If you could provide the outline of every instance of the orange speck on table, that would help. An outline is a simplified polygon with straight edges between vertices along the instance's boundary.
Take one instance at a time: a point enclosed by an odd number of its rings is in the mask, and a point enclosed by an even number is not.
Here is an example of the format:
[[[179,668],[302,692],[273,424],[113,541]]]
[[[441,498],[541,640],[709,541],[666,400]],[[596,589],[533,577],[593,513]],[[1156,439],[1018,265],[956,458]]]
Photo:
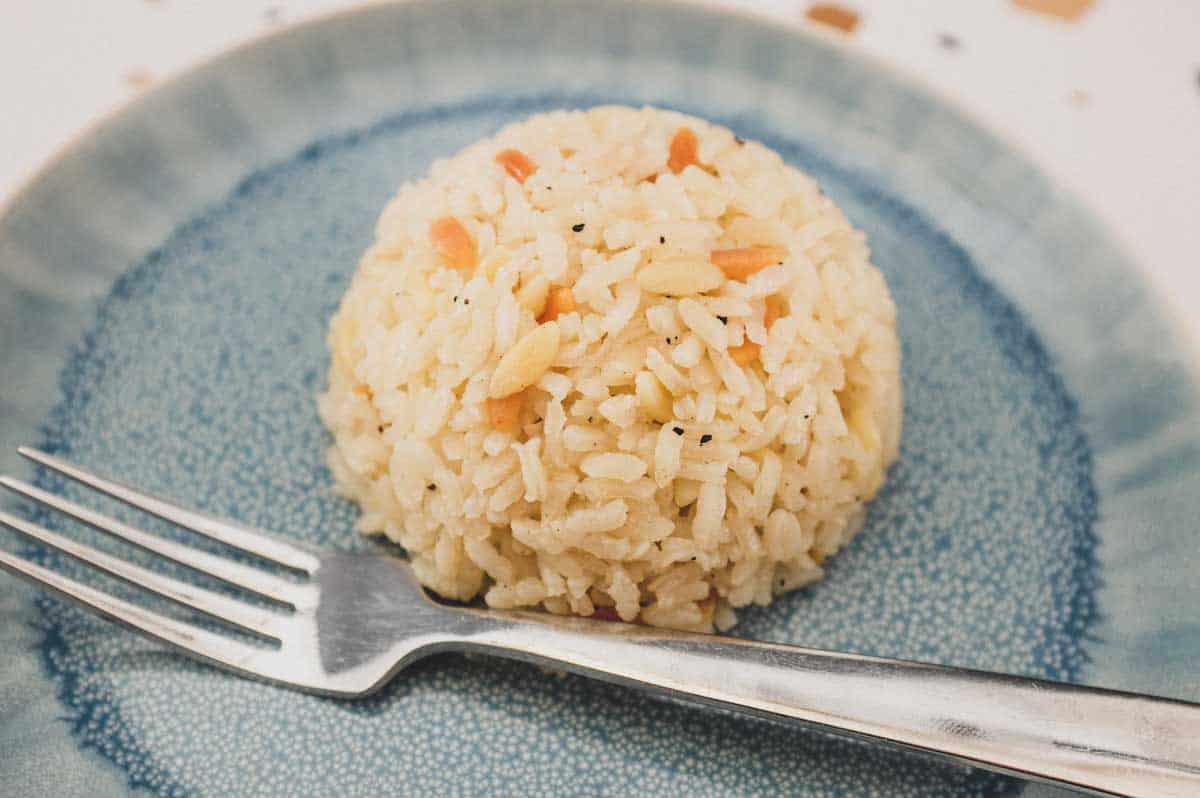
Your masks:
[[[741,345],[734,347],[730,347],[727,351],[735,362],[743,366],[750,363],[759,357],[761,346],[758,344],[748,340]]]
[[[811,21],[850,34],[856,30],[860,20],[859,16],[855,11],[833,3],[817,3],[807,8],[806,17]]]
[[[477,254],[475,241],[463,225],[455,217],[443,217],[436,220],[431,224],[429,234],[431,244],[441,257],[445,265],[451,268],[468,270],[474,269],[477,263]]]
[[[147,67],[134,67],[126,72],[124,76],[124,81],[130,86],[136,89],[144,89],[155,83],[155,76]]]
[[[699,165],[698,150],[698,140],[696,135],[690,128],[682,127],[672,137],[669,147],[668,167],[672,173],[677,174],[682,171],[689,165]]]
[[[1094,0],[1014,0],[1014,4],[1019,8],[1049,16],[1053,16],[1068,22],[1075,22],[1094,4]]]
[[[555,320],[558,316],[575,310],[576,302],[571,288],[562,286],[554,286],[549,293],[544,310],[537,320],[539,324]]]
[[[768,266],[783,262],[787,255],[786,249],[770,246],[752,246],[748,247],[714,250],[710,254],[710,261],[724,272],[727,278],[744,281],[748,277]]]
[[[497,153],[494,158],[495,162],[502,166],[508,174],[521,184],[538,169],[537,164],[521,151],[514,149],[506,149]]]
[[[520,414],[523,405],[524,391],[519,391],[506,397],[487,400],[487,409],[490,423],[494,430],[515,435],[519,427]]]

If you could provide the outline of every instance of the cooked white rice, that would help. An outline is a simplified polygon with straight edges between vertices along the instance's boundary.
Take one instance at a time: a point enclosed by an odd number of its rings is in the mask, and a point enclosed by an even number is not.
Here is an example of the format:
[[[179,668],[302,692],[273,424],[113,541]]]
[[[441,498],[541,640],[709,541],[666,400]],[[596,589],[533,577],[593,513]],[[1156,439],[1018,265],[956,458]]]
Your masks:
[[[421,581],[441,596],[465,601],[479,595],[493,608],[528,607],[694,630],[729,627],[735,609],[820,579],[822,562],[854,534],[898,449],[901,419],[900,354],[892,299],[863,239],[811,178],[785,164],[775,152],[698,118],[651,108],[603,107],[535,116],[432,166],[430,177],[402,187],[378,221],[377,234],[331,323],[329,389],[319,400],[320,415],[335,437],[329,460],[339,491],[362,506],[361,531],[384,534],[407,549]]]

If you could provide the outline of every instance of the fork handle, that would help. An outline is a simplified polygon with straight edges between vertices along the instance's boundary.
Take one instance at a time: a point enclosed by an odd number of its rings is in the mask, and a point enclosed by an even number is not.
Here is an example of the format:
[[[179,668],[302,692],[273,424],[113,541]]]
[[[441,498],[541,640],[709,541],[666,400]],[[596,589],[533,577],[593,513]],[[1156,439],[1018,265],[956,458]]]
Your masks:
[[[474,630],[459,639],[467,648],[546,665],[692,702],[774,719],[791,720],[947,757],[976,767],[1110,796],[1200,796],[1200,704],[985,672],[590,620],[529,613],[461,610],[478,616]]]

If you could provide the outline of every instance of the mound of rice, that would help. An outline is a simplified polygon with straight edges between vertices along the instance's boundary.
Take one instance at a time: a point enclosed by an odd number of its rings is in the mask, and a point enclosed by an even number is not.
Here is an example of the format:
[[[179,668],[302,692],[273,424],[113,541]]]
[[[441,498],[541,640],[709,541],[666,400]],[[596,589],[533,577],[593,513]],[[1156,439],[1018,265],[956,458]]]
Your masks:
[[[901,419],[900,354],[892,299],[863,239],[813,181],[768,149],[700,119],[654,108],[602,107],[534,116],[433,165],[429,178],[403,186],[381,215],[375,236],[331,324],[329,390],[319,398],[319,412],[335,439],[328,459],[340,493],[362,505],[361,531],[384,534],[405,548],[422,583],[444,597],[465,600],[481,595],[492,608],[527,607],[700,631],[733,625],[735,609],[811,583],[822,576],[821,564],[854,534],[897,452]]]

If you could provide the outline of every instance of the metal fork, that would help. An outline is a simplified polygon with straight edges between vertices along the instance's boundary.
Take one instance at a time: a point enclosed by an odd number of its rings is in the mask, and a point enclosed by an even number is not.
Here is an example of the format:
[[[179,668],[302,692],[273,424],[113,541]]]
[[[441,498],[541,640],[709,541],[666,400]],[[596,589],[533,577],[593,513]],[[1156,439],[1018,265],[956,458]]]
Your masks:
[[[260,647],[142,607],[0,550],[0,566],[189,655],[234,672],[317,693],[352,698],[372,693],[413,660],[441,651],[476,651],[546,665],[696,703],[779,720],[790,720],[939,755],[982,768],[1107,795],[1200,796],[1200,705],[1152,697],[1006,675],[531,612],[505,612],[437,603],[423,592],[407,562],[387,555],[326,552],[196,512],[100,476],[31,448],[18,451],[37,463],[170,522],[299,573],[297,581],[147,533],[24,482],[0,476],[3,487],[135,545],[274,603],[272,610],[151,571],[2,511],[0,523],[128,582],[276,644],[275,648]]]

